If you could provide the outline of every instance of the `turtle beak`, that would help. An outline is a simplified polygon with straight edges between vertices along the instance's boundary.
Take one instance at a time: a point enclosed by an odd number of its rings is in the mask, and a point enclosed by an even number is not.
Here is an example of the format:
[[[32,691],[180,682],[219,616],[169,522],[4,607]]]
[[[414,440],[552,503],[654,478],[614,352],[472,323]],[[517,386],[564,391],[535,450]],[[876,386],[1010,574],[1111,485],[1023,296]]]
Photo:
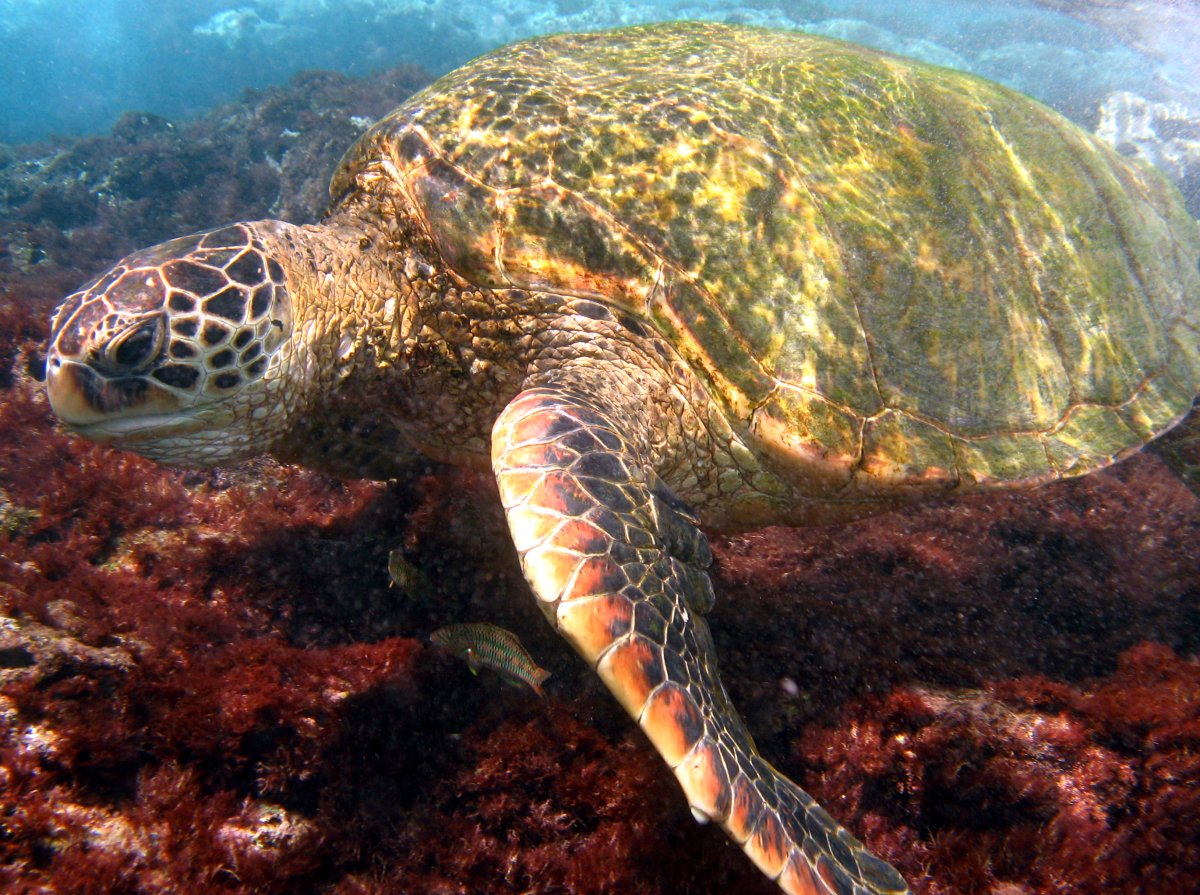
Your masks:
[[[111,400],[105,401],[101,397],[105,390],[97,381],[98,377],[85,367],[53,357],[48,360],[46,374],[46,391],[52,410],[61,421],[70,428],[78,428],[99,422],[106,418],[105,412],[97,408],[97,403],[110,404]]]
[[[138,430],[148,428],[161,429],[165,420],[181,411],[179,398],[144,377],[106,378],[88,366],[53,356],[47,362],[46,392],[53,411],[67,428],[82,433],[99,442],[109,443],[119,440],[135,440]]]

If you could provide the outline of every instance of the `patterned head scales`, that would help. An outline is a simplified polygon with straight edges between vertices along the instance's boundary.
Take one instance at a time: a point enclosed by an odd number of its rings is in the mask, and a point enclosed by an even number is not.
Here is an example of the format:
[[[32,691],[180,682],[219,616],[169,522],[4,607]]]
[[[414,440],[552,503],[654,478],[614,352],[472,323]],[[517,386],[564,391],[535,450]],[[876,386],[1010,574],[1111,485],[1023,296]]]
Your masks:
[[[267,376],[292,328],[291,307],[283,269],[246,224],[237,225],[178,239],[130,255],[93,283],[68,297],[54,316],[47,358],[47,389],[54,411],[65,424],[101,441],[118,442],[158,459],[173,459],[173,440],[245,414],[253,385]],[[162,449],[146,446],[163,440]]]

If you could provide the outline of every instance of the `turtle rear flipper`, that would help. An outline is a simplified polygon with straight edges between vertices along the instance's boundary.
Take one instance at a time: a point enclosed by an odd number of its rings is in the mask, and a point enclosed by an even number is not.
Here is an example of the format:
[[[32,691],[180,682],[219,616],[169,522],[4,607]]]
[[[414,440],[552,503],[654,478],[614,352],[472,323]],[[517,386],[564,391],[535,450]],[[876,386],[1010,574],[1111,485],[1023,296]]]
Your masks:
[[[615,414],[563,386],[530,389],[514,398],[493,428],[493,468],[524,573],[548,618],[595,669],[675,772],[698,819],[716,819],[760,868],[787,892],[808,895],[877,895],[908,892],[895,869],[875,857],[796,785],[776,771],[760,755],[719,680],[711,635],[699,611],[712,603],[707,544],[695,524],[646,469]]]

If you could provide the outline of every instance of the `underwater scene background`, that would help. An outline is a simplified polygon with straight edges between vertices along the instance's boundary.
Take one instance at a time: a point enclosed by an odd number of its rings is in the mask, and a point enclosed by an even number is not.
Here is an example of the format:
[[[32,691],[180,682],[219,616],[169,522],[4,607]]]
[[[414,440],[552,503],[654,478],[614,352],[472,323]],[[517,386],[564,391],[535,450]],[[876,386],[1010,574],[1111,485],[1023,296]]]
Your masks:
[[[769,893],[777,891],[718,829],[696,825],[671,775],[601,683],[544,622],[523,579],[490,477],[432,465],[413,481],[344,483],[264,460],[208,472],[177,471],[82,441],[55,427],[42,388],[48,317],[60,298],[131,250],[236,219],[318,220],[335,162],[370,123],[437,76],[485,49],[528,35],[674,18],[707,18],[809,30],[980,73],[1035,96],[1171,177],[1200,217],[1200,8],[1191,2],[851,2],[844,0],[652,3],[400,0],[126,3],[0,2],[0,419],[0,890],[16,893]],[[764,753],[925,894],[1200,893],[1200,500],[1146,452],[1095,475],[1031,491],[973,496],[837,527],[712,535],[717,603],[709,616],[726,684]],[[437,627],[483,619],[514,631],[550,676],[544,699],[468,670],[427,641]]]

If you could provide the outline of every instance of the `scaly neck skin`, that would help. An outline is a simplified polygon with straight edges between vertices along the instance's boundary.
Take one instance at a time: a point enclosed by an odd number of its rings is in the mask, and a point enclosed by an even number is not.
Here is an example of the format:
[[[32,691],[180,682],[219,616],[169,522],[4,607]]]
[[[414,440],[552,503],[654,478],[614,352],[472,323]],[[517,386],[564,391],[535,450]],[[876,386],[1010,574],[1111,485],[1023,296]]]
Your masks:
[[[491,427],[504,406],[520,391],[552,372],[574,353],[569,343],[593,338],[590,319],[576,310],[577,299],[520,290],[480,288],[447,269],[420,229],[396,217],[384,219],[349,208],[317,227],[281,227],[273,236],[293,293],[294,326],[287,372],[291,392],[285,399],[294,421],[271,453],[279,458],[345,477],[384,477],[398,474],[415,456],[489,469]],[[611,360],[625,347],[619,334],[603,352]],[[390,469],[385,455],[399,458]]]
[[[280,402],[290,417],[286,433],[269,451],[274,457],[342,477],[384,478],[398,473],[415,456],[382,415],[378,394],[397,358],[397,346],[403,344],[412,329],[412,297],[396,274],[394,236],[368,220],[342,213],[317,226],[279,226],[271,236],[276,255],[286,270],[293,304],[293,330],[280,379],[286,382]]]
[[[754,517],[774,518],[773,499],[748,485],[750,476],[767,473],[749,463],[735,474],[721,458],[737,438],[691,370],[657,334],[593,300],[514,289],[489,289],[472,285],[445,267],[417,229],[390,228],[347,212],[318,227],[292,228],[291,259],[307,268],[311,292],[297,301],[296,341],[309,396],[288,438],[273,453],[279,458],[345,477],[382,478],[403,475],[407,465],[426,458],[489,470],[492,427],[504,407],[525,388],[562,384],[604,406],[622,428],[631,450],[712,521],[723,522],[739,492],[756,507]],[[726,480],[732,474],[745,480],[732,485]]]
[[[399,475],[418,455],[443,461],[488,468],[491,424],[505,404],[520,390],[535,334],[561,302],[557,297],[542,299],[512,290],[489,290],[472,286],[444,267],[421,229],[397,215],[385,217],[349,207],[319,226],[278,226],[270,235],[292,290],[294,325],[285,372],[288,388],[283,400],[290,417],[286,435],[269,451],[278,458],[344,477],[382,478]]]

